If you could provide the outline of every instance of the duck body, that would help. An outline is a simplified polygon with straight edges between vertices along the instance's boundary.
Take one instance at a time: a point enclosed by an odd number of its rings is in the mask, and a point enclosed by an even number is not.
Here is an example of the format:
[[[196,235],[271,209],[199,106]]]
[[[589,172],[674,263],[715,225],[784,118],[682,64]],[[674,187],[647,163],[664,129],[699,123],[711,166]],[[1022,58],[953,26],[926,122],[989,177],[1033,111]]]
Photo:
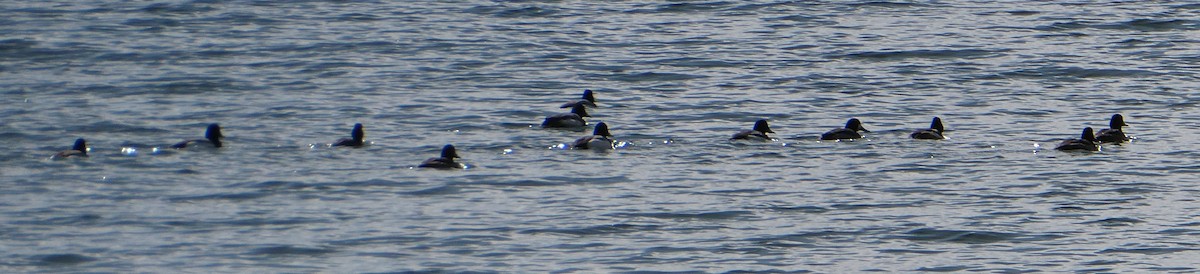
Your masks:
[[[356,148],[364,146],[364,141],[365,133],[363,127],[361,123],[356,123],[353,128],[351,132],[351,138],[347,139],[346,138],[340,139],[336,142],[331,145],[333,146],[339,146],[352,147]]]
[[[571,148],[576,149],[605,149],[610,150],[615,148],[615,142],[612,138],[612,135],[609,131],[607,126],[604,122],[600,122],[596,126],[592,135],[579,138],[574,142],[572,143]]]
[[[1098,151],[1099,147],[1097,146],[1092,127],[1086,127],[1083,131],[1079,139],[1071,139],[1063,141],[1055,147],[1056,150],[1063,151]]]
[[[583,117],[591,117],[586,111],[584,104],[580,103],[575,103],[572,107],[572,109],[570,113],[557,114],[552,116],[546,117],[541,126],[544,128],[576,128],[585,127],[587,124]]]
[[[1124,122],[1122,114],[1114,114],[1110,120],[1109,128],[1099,131],[1095,137],[1097,141],[1107,143],[1120,143],[1129,141],[1131,139],[1123,132],[1122,127],[1129,126]]]
[[[454,146],[449,144],[443,147],[440,157],[430,158],[421,163],[418,167],[423,168],[448,169],[463,169],[465,166],[454,161],[454,158],[460,158],[457,154]]]
[[[588,89],[585,89],[583,94],[581,100],[569,102],[564,104],[559,107],[562,108],[570,108],[577,104],[582,104],[589,107],[597,107],[594,96],[592,91]]]
[[[864,137],[857,131],[867,132],[871,132],[865,128],[859,119],[853,118],[848,121],[844,128],[840,128],[828,131],[821,136],[820,140],[830,140],[853,139],[858,139]]]
[[[63,159],[73,157],[88,157],[86,141],[82,138],[78,138],[73,145],[72,149],[68,150],[61,151],[51,156],[52,159]]]
[[[747,130],[736,133],[731,136],[730,140],[742,140],[765,141],[770,141],[773,139],[766,133],[775,133],[770,128],[766,120],[765,119],[761,119],[756,122],[752,130]]]
[[[925,129],[914,131],[910,136],[911,138],[916,139],[921,139],[938,140],[945,139],[943,134],[944,130],[944,127],[940,118],[938,117],[934,117],[929,129]]]
[[[214,123],[209,125],[206,130],[205,139],[185,140],[170,146],[170,148],[181,149],[191,147],[205,147],[218,148],[222,147],[221,137],[223,138],[219,124]]]

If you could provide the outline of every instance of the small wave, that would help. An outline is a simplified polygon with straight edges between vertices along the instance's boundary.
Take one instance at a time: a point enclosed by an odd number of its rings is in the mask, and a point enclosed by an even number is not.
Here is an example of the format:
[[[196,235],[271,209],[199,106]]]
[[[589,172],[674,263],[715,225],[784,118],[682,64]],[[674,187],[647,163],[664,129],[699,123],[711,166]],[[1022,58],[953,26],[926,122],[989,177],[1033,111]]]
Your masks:
[[[732,5],[734,2],[719,1],[715,2],[678,3],[676,3],[657,5],[654,9],[641,9],[626,11],[628,13],[688,13],[695,12],[712,11],[724,9]]]
[[[158,28],[167,27],[173,27],[182,26],[183,24],[181,21],[172,19],[160,18],[136,18],[134,19],[129,19],[122,23],[124,25],[136,27]]]
[[[30,49],[37,45],[37,42],[33,40],[19,39],[7,39],[5,40],[0,40],[0,52],[19,51]]]
[[[1110,248],[1096,252],[1100,254],[1119,253],[1130,253],[1148,255],[1158,255],[1174,253],[1178,252],[1191,251],[1197,250],[1198,249],[1186,248]]]
[[[561,234],[579,236],[587,236],[632,233],[637,232],[644,232],[658,230],[662,226],[651,225],[617,224],[611,225],[602,225],[579,228],[563,228],[541,229],[533,229],[521,231],[518,233],[527,234]]]
[[[31,259],[39,264],[46,265],[56,265],[77,264],[95,261],[97,260],[96,258],[78,254],[68,253],[62,254],[50,254],[33,256]]]
[[[932,59],[961,58],[983,57],[996,55],[997,51],[977,49],[972,49],[952,50],[947,49],[943,50],[917,50],[895,51],[876,51],[846,54],[844,57],[865,59],[886,60],[897,60],[917,58]]]
[[[652,64],[691,68],[710,68],[733,67],[745,66],[747,64],[743,62],[730,61],[712,60],[700,58],[688,57],[684,57],[682,58],[673,58],[649,61],[648,63]]]
[[[448,185],[439,186],[430,188],[407,192],[402,193],[404,194],[418,196],[436,196],[454,194],[461,192],[461,188],[456,186]]]
[[[663,219],[690,219],[713,220],[718,220],[733,219],[754,214],[749,211],[719,211],[717,212],[683,213],[625,213],[611,214],[615,216],[626,217],[645,217]]]
[[[970,269],[977,268],[973,266],[940,266],[938,267],[921,267],[916,269],[916,271],[935,272],[957,272]]]
[[[1134,218],[1116,217],[1114,218],[1108,218],[1099,220],[1084,222],[1081,224],[1096,224],[1104,226],[1126,226],[1144,222]]]
[[[102,218],[100,215],[94,214],[84,214],[80,215],[74,216],[54,217],[38,221],[17,221],[11,222],[14,224],[49,225],[58,226],[77,226],[97,224]]]
[[[247,254],[254,255],[266,255],[270,256],[293,255],[297,255],[314,256],[337,252],[336,250],[329,248],[298,247],[289,245],[285,245],[283,246],[265,247],[257,248],[250,250]]]
[[[981,231],[951,230],[944,230],[929,228],[921,228],[904,233],[906,234],[898,237],[905,239],[916,241],[930,241],[975,244],[982,244],[1006,241],[1010,241],[1019,236],[1019,234],[995,232]]]
[[[195,5],[190,2],[186,2],[182,4],[154,3],[146,6],[140,9],[143,12],[157,14],[184,14],[182,15],[209,12],[216,10],[214,7]]]
[[[169,201],[174,202],[188,202],[212,200],[249,200],[262,198],[272,195],[267,192],[253,191],[255,192],[231,193],[223,193],[200,195],[171,197],[166,199]]]
[[[1194,20],[1184,20],[1180,19],[1166,20],[1144,19],[1132,19],[1134,20],[1110,24],[1097,25],[1096,28],[1103,29],[1124,30],[1147,31],[1164,31],[1187,30],[1192,30],[1200,28],[1200,25]]]
[[[705,78],[708,76],[687,74],[675,73],[642,72],[644,73],[622,74],[611,75],[604,77],[614,81],[629,82],[662,82],[681,81]]]
[[[388,246],[403,244],[425,241],[428,238],[421,237],[399,236],[381,236],[379,237],[373,237],[357,238],[332,241],[328,244],[342,246],[353,246],[376,245],[390,245]]]
[[[867,1],[869,2],[853,3],[847,4],[847,6],[856,7],[871,7],[894,8],[908,8],[913,7],[924,6],[925,5],[915,3],[903,2],[879,1]]]
[[[503,9],[493,14],[497,17],[504,18],[530,18],[549,17],[560,12],[557,10],[544,8],[535,6],[525,7],[509,9]]]
[[[1157,72],[1145,70],[1127,69],[1107,69],[1091,68],[1069,67],[1048,66],[1039,68],[1014,70],[1000,73],[1000,75],[1011,77],[1046,78],[1056,78],[1060,77],[1079,78],[1100,78],[1123,77],[1139,77],[1156,76],[1162,74]]]
[[[823,213],[831,211],[831,209],[823,207],[817,206],[770,206],[763,208],[769,210],[783,212],[790,212],[813,213]]]

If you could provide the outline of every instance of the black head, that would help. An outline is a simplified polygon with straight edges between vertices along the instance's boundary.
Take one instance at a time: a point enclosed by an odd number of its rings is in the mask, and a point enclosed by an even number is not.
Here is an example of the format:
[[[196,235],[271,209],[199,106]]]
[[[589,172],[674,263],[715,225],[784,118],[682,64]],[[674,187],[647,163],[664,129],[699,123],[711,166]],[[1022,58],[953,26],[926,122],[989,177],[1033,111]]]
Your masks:
[[[766,119],[761,119],[757,121],[756,122],[752,130],[764,133],[774,133],[769,127]]]
[[[460,158],[456,152],[455,146],[447,144],[449,145],[444,146],[441,153],[441,157],[444,158],[449,159],[456,158]]]
[[[81,152],[85,155],[87,154],[87,147],[85,139],[81,138],[78,138],[75,142],[73,146],[72,150],[80,151]]]
[[[353,128],[351,134],[352,138],[355,142],[362,143],[363,139],[364,139],[365,135],[362,124],[360,123],[356,123]]]
[[[209,125],[207,129],[205,134],[205,138],[209,140],[215,147],[221,147],[222,145],[220,138],[224,137],[221,132],[219,124],[214,123]]]
[[[593,92],[589,89],[585,89],[583,94],[581,98],[590,102],[595,103],[595,99],[593,95]]]
[[[1120,129],[1124,126],[1129,126],[1124,122],[1123,117],[1121,114],[1114,114],[1111,119],[1110,122],[1110,128],[1113,129]]]
[[[845,128],[857,131],[870,132],[870,131],[864,128],[860,120],[856,118],[851,118],[846,124]]]
[[[934,117],[932,121],[931,126],[930,128],[935,130],[939,133],[945,132],[944,131],[944,127],[940,118],[938,117]]]
[[[205,137],[206,139],[213,140],[219,139],[224,137],[221,132],[221,130],[219,124],[213,123],[208,126],[206,130]]]
[[[572,108],[571,113],[577,114],[581,117],[591,117],[586,111],[585,105],[581,102],[573,105]]]
[[[609,131],[608,126],[603,122],[599,122],[601,123],[596,124],[593,134],[594,135],[610,137],[612,137],[611,133]]]
[[[1091,142],[1095,142],[1096,140],[1093,129],[1090,127],[1086,127],[1083,131],[1081,137],[1081,139],[1086,140]]]

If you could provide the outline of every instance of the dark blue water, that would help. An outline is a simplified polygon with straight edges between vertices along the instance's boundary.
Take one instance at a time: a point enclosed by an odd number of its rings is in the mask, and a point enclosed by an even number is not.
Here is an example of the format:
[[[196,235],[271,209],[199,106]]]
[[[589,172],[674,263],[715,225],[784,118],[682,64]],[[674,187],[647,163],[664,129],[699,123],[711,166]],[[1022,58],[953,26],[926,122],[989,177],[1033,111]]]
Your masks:
[[[1200,219],[1196,134],[1200,133],[1195,88],[1200,76],[1200,5],[1188,2],[1015,2],[713,1],[709,2],[443,1],[268,1],[34,2],[0,4],[0,144],[0,272],[392,272],[396,271],[497,272],[1086,272],[1195,272]],[[570,150],[563,147],[591,131],[543,130],[537,125],[587,88],[597,92],[590,122],[606,121],[620,146],[612,152]],[[1105,128],[1114,113],[1124,114],[1134,141],[1090,154],[1053,151],[1059,140],[1078,137],[1083,127]],[[201,138],[208,123],[221,123],[226,139],[222,149],[168,149],[176,141]],[[842,126],[848,118],[860,118],[871,132],[852,142],[816,141],[820,133]],[[428,170],[415,166],[454,143],[467,170]],[[759,119],[769,119],[777,141],[765,143],[727,141]],[[948,140],[920,141],[907,138],[937,115],[946,122]],[[356,123],[364,123],[369,146],[359,149],[330,147]],[[87,159],[50,160],[77,138],[87,138],[91,150]]]

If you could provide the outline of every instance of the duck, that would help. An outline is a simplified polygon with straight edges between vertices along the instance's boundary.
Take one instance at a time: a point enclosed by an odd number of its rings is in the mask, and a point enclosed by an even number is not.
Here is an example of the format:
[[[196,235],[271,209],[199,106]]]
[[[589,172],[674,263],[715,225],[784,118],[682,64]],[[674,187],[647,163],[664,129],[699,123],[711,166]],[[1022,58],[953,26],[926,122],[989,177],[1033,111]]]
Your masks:
[[[365,134],[361,123],[356,123],[353,128],[351,132],[351,138],[347,139],[347,138],[340,139],[336,142],[331,145],[333,146],[344,146],[357,148],[364,146],[364,138]]]
[[[571,146],[573,149],[614,149],[614,141],[606,123],[602,122],[596,124],[595,128],[592,135],[583,137],[576,140]]]
[[[582,96],[582,100],[575,101],[563,104],[559,108],[570,108],[577,104],[581,103],[587,106],[592,107],[598,107],[595,103],[595,99],[593,95],[593,91],[589,89],[585,89]]]
[[[205,139],[186,140],[170,146],[170,148],[180,149],[190,147],[207,147],[218,148],[222,147],[222,143],[220,139],[224,137],[221,132],[219,124],[213,123],[208,126],[205,133]]]
[[[583,117],[590,117],[585,108],[585,103],[577,102],[571,106],[571,112],[569,113],[558,114],[545,118],[545,119],[541,126],[544,128],[574,128],[585,127],[587,124]]]
[[[455,147],[451,144],[447,144],[442,149],[440,157],[432,158],[428,159],[420,164],[418,167],[425,168],[450,169],[461,169],[465,167],[462,164],[455,162],[453,158],[462,158],[457,155]]]
[[[74,143],[72,149],[68,150],[61,151],[51,156],[52,159],[62,159],[72,157],[88,157],[87,150],[87,145],[85,139],[79,137]]]
[[[923,129],[915,131],[909,136],[914,139],[929,139],[938,140],[945,139],[942,133],[944,132],[944,127],[940,118],[935,116],[932,121],[929,129]]]
[[[1094,135],[1092,127],[1085,127],[1079,139],[1073,139],[1065,140],[1055,147],[1056,150],[1063,151],[1097,151],[1100,149],[1096,144],[1096,139]]]
[[[821,140],[857,139],[864,137],[857,131],[870,132],[870,131],[864,128],[860,120],[856,118],[849,119],[844,128],[840,128],[829,131],[821,135]]]
[[[1098,142],[1118,143],[1125,142],[1131,139],[1123,133],[1122,128],[1124,126],[1128,126],[1124,121],[1122,114],[1115,114],[1110,118],[1109,128],[1099,131],[1095,137]]]
[[[772,139],[766,133],[775,133],[769,127],[767,120],[761,119],[756,121],[754,125],[752,130],[747,130],[743,131],[733,134],[730,140],[746,140],[769,141]]]

